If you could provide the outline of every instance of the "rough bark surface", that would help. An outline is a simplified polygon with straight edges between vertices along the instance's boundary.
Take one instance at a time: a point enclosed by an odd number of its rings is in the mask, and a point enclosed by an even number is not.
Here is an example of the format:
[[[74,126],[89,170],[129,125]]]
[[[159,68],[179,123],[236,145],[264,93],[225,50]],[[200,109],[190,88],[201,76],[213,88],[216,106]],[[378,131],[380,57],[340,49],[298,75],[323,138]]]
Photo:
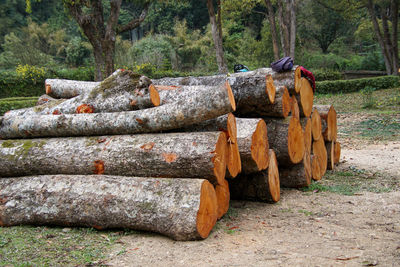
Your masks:
[[[156,232],[170,237],[176,240],[190,240],[206,238],[216,222],[217,216],[217,209],[216,196],[213,186],[203,179],[168,179],[94,175],[85,176],[55,175],[46,175],[4,179],[0,180],[0,226],[11,226],[24,224],[41,225],[82,226],[93,227],[97,229],[114,228],[126,228]]]
[[[266,122],[268,131],[268,139],[270,148],[274,149],[278,162],[280,166],[290,166],[294,163],[298,163],[302,161],[304,154],[305,148],[303,131],[300,122],[297,118],[291,116],[284,119],[279,119],[263,118]]]
[[[72,98],[79,95],[85,94],[89,92],[97,86],[98,86],[100,82],[83,81],[79,81],[62,79],[45,79],[45,86],[46,94],[54,98]]]
[[[278,202],[280,198],[280,186],[279,173],[276,158],[273,149],[270,153],[269,158],[270,160],[268,170],[264,170],[256,173],[245,175],[246,174],[241,174],[233,180],[229,180],[229,185],[232,199],[243,200],[247,200],[260,201],[272,203]]]
[[[61,174],[99,174],[133,176],[174,177],[184,178],[189,177],[208,179],[215,184],[221,183],[225,177],[226,163],[226,146],[227,140],[225,132],[206,132],[202,133],[179,133],[107,136],[93,137],[81,137],[17,140],[0,140],[0,177],[10,177],[32,175]]]
[[[127,71],[118,70],[95,87],[85,93],[73,98],[67,100],[53,101],[43,105],[34,107],[21,112],[17,110],[7,116],[14,115],[56,114],[94,113],[107,112],[117,112],[144,109],[154,107],[159,105],[160,101],[158,93],[154,86],[150,85],[151,81],[147,77]]]
[[[301,71],[299,67],[300,66],[294,66],[292,70],[290,71],[280,72],[276,72],[271,69],[273,68],[261,68],[254,71],[256,75],[270,75],[272,79],[275,86],[275,87],[284,86],[285,86],[291,95],[298,94],[300,93],[300,90],[302,86],[301,79]]]
[[[311,167],[311,159],[309,154],[306,152],[302,163],[297,164],[289,168],[280,168],[279,172],[280,176],[280,182],[281,186],[291,188],[297,188],[306,187],[310,185],[312,172]]]
[[[213,90],[186,90],[187,95],[177,102],[167,104],[152,108],[135,111],[106,113],[78,114],[44,115],[16,116],[8,116],[4,118],[0,127],[0,135],[1,139],[12,138],[43,137],[50,136],[75,136],[121,134],[146,133],[175,129],[217,117],[230,112],[234,110],[235,105],[230,96],[231,94],[230,88],[223,86],[213,88]]]

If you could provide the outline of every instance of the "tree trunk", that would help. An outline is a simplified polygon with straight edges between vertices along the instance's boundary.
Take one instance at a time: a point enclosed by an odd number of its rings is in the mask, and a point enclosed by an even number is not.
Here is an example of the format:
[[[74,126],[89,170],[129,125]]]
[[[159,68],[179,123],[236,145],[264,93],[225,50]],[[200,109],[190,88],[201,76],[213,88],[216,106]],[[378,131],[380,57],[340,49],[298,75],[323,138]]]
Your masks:
[[[215,190],[217,199],[217,217],[218,219],[222,218],[223,215],[226,214],[229,208],[230,198],[230,194],[228,181],[224,179],[222,183],[215,186]]]
[[[312,171],[310,154],[306,152],[303,159],[302,163],[297,164],[288,168],[283,168],[285,167],[280,168],[279,172],[280,182],[281,186],[289,188],[297,188],[306,187],[310,185],[311,183]]]
[[[304,137],[302,127],[298,119],[294,117],[289,117],[285,119],[279,119],[263,118],[266,122],[268,131],[268,135],[269,147],[275,151],[279,165],[282,166],[291,166],[302,161],[304,156],[305,146],[304,141]]]
[[[265,0],[265,3],[267,7],[268,13],[268,18],[270,26],[272,43],[273,45],[274,59],[277,60],[280,58],[279,46],[278,41],[278,36],[276,30],[275,15],[272,4],[270,0]]]
[[[299,94],[302,86],[301,77],[301,70],[299,66],[294,66],[292,70],[290,71],[280,72],[276,72],[271,69],[273,68],[261,68],[254,71],[255,75],[270,75],[273,81],[274,86],[277,87],[281,86],[285,86],[291,95]]]
[[[228,69],[225,62],[223,47],[222,40],[222,34],[221,27],[223,27],[217,24],[221,22],[220,18],[218,18],[218,22],[216,17],[212,0],[207,0],[207,5],[210,21],[211,26],[211,30],[215,47],[216,53],[216,57],[219,73],[228,73]],[[219,12],[220,9],[220,5],[218,5],[218,9]],[[218,12],[219,16],[222,15]]]
[[[289,22],[285,19],[287,12],[283,11],[285,7],[283,3],[284,0],[278,0],[278,9],[279,19],[281,38],[281,43],[285,57],[290,55],[290,49],[289,38],[290,38],[288,26],[290,26]]]
[[[57,98],[72,98],[79,95],[85,94],[89,92],[97,86],[98,86],[100,82],[82,81],[69,80],[61,79],[45,79],[45,86],[46,94],[52,97]]]
[[[227,138],[225,132],[206,132],[202,133],[180,133],[158,134],[126,135],[91,137],[81,137],[17,140],[0,140],[0,177],[7,177],[33,175],[60,174],[99,174],[133,176],[174,177],[185,178],[189,177],[209,179],[213,184],[220,184],[225,179],[227,151]]]
[[[215,190],[208,181],[201,179],[167,179],[96,175],[81,176],[61,175],[46,175],[44,176],[33,176],[18,178],[0,179],[0,226],[11,226],[24,224],[37,225],[82,226],[99,229],[114,228],[124,228],[156,232],[170,237],[176,240],[191,240],[207,238],[217,220],[217,202]]]
[[[278,165],[274,152],[271,148],[269,151],[269,165],[268,170],[264,170],[259,172],[247,175],[242,174],[233,180],[229,180],[229,186],[231,193],[232,199],[243,200],[247,200],[260,201],[274,203],[280,201],[280,180],[279,176]]]
[[[392,59],[394,73],[392,74],[395,75],[399,75],[399,63],[398,36],[398,24],[399,8],[399,4],[398,0],[391,0],[391,11],[392,31],[392,41],[391,39],[392,45],[392,55],[393,61]]]
[[[335,109],[334,109],[333,105],[314,105],[314,109],[317,109],[319,114],[320,114],[322,125],[322,135],[325,141],[336,141],[337,137],[337,114]]]
[[[84,114],[40,115],[19,116],[5,117],[0,126],[0,136],[2,139],[35,137],[58,136],[73,136],[127,134],[157,132],[180,128],[196,123],[217,117],[230,112],[234,110],[235,105],[230,88],[225,86],[212,87],[212,91],[208,88],[189,90],[185,90],[185,93],[179,101],[153,108],[134,111],[106,113]]]
[[[292,59],[295,60],[295,53],[296,35],[296,11],[295,13],[296,5],[296,0],[289,0],[290,4],[290,46],[289,50],[290,52],[289,54]]]
[[[61,99],[57,101],[53,101],[43,105],[24,110],[16,110],[9,113],[8,116],[23,115],[46,114],[64,114],[87,113],[114,112],[136,110],[149,108],[160,105],[160,98],[158,92],[147,77],[132,73],[131,71],[124,71],[118,70],[93,88],[89,85],[90,90],[86,89],[82,90],[86,93],[67,100]],[[80,84],[83,86],[86,84]]]

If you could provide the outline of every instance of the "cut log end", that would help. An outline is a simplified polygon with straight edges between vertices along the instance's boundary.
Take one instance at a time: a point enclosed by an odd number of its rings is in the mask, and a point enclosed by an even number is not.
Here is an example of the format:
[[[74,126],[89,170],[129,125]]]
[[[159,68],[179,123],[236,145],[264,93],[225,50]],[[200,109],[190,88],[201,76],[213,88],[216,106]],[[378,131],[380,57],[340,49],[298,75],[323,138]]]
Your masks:
[[[47,95],[50,95],[52,91],[51,89],[51,85],[49,84],[45,84],[45,91]]]
[[[268,139],[267,126],[264,120],[260,120],[257,124],[257,126],[255,131],[252,135],[251,154],[252,157],[256,164],[257,164],[258,170],[264,170],[264,169],[268,168],[269,162],[269,144]]]
[[[306,119],[306,122],[304,126],[304,130],[303,131],[304,135],[305,151],[311,154],[312,144],[312,123],[311,119]]]
[[[280,184],[279,175],[278,164],[275,153],[273,149],[269,149],[269,158],[268,177],[268,181],[270,193],[272,200],[272,201],[277,202],[280,200]]]
[[[231,113],[229,113],[227,117],[227,125],[228,137],[230,141],[236,143],[237,141],[237,127],[236,120],[235,116]]]
[[[266,92],[268,96],[270,103],[273,104],[275,103],[276,89],[272,76],[273,75],[266,75]]]
[[[217,220],[217,215],[218,203],[216,193],[214,187],[208,181],[204,181],[201,187],[201,192],[199,209],[197,215],[196,225],[198,233],[202,239],[207,238],[210,232],[214,226]]]
[[[217,213],[217,218],[219,219],[225,214],[226,214],[229,208],[230,196],[229,185],[227,180],[223,180],[225,181],[221,184],[216,185],[215,188],[218,206]]]
[[[312,129],[312,136],[314,140],[319,140],[317,139],[321,138],[322,133],[322,129],[321,118],[317,109],[314,109],[311,117]]]
[[[304,155],[303,162],[305,175],[307,186],[311,184],[312,178],[312,168],[311,155],[310,153],[306,151]]]
[[[232,110],[235,111],[236,109],[236,104],[233,92],[232,93],[232,89],[229,83],[229,81],[226,81],[225,83],[225,87],[227,91],[230,103],[231,103]]]
[[[335,150],[334,163],[337,164],[338,164],[340,160],[341,150],[341,146],[339,142],[335,142],[334,152]]]
[[[217,181],[217,184],[222,184],[224,179],[225,179],[226,169],[227,163],[226,165],[226,160],[228,155],[227,142],[227,137],[225,133],[221,131],[217,141],[214,153],[212,160],[214,167],[213,171]]]
[[[285,86],[283,90],[282,101],[282,113],[285,118],[288,116],[291,110],[291,102],[290,95]]]
[[[159,106],[160,104],[160,97],[158,92],[156,88],[152,83],[149,87],[149,89],[150,99],[153,105],[155,106]]]
[[[334,148],[335,150],[335,146],[334,142],[326,142],[325,145],[326,145],[327,155],[327,169],[329,170],[333,170],[335,166],[334,159],[335,161],[335,153]]]
[[[313,105],[313,101],[314,95],[313,90],[309,81],[305,78],[301,78],[301,86],[300,95],[302,110],[304,114],[304,116],[309,117],[311,116]]]
[[[317,181],[322,179],[322,175],[319,160],[318,155],[312,155],[311,158],[312,177],[313,180]]]
[[[239,149],[238,144],[237,142],[227,142],[227,166],[229,173],[231,177],[232,178],[236,177],[241,171],[242,170],[240,153]]]
[[[303,159],[305,148],[303,131],[300,122],[297,118],[293,117],[290,120],[288,131],[288,150],[289,156],[292,162],[295,163],[299,163]]]
[[[295,89],[296,93],[299,93],[301,89],[302,85],[301,80],[301,71],[300,66],[296,68],[294,76]]]
[[[293,95],[291,98],[291,115],[299,120],[300,118],[300,111],[296,97]]]
[[[312,151],[313,149],[313,154],[318,156],[318,161],[320,165],[321,176],[322,176],[326,173],[327,167],[327,151],[326,149],[324,140],[321,138],[318,140],[313,142],[313,146]]]

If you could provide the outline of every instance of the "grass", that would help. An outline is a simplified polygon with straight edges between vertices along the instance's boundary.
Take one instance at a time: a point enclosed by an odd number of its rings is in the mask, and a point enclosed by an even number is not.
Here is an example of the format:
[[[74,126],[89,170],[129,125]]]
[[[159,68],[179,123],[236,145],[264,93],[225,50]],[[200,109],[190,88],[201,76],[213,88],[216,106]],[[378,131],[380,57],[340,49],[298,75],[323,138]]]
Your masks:
[[[38,97],[14,97],[12,98],[1,98],[0,101],[0,116],[1,116],[6,112],[10,110],[25,108],[35,106],[38,99]]]
[[[89,265],[94,264],[98,265],[108,256],[104,253],[126,232],[108,231],[98,231],[91,228],[70,228],[48,227],[16,226],[17,227],[0,228],[0,266],[66,266]]]

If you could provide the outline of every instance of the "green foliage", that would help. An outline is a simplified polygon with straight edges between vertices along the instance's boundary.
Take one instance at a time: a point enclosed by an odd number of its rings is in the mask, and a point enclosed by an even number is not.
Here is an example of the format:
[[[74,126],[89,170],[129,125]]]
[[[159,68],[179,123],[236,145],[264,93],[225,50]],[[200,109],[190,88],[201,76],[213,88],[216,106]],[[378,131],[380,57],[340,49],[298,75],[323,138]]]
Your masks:
[[[19,109],[29,107],[31,107],[35,105],[38,99],[37,97],[27,97],[23,98],[0,98],[0,116],[1,116],[6,112],[10,110]]]
[[[91,54],[90,44],[86,42],[82,42],[84,41],[79,37],[74,37],[69,43],[65,50],[66,54],[66,63],[70,65],[71,66],[76,67],[84,65],[86,65],[88,59]]]
[[[342,73],[340,71],[328,69],[314,69],[316,70],[312,70],[312,72],[317,82],[318,81],[339,80],[341,80],[344,78]]]
[[[372,87],[378,89],[383,89],[399,87],[400,85],[399,76],[382,76],[382,77],[348,80],[326,81],[316,82],[316,89],[318,93],[326,93],[324,94],[333,93],[343,93],[356,92],[361,90],[367,87]]]
[[[366,86],[366,87],[360,90],[361,95],[364,97],[364,101],[363,108],[371,108],[376,106],[376,101],[374,97],[373,96],[373,92],[377,89],[375,88],[370,86]]]

